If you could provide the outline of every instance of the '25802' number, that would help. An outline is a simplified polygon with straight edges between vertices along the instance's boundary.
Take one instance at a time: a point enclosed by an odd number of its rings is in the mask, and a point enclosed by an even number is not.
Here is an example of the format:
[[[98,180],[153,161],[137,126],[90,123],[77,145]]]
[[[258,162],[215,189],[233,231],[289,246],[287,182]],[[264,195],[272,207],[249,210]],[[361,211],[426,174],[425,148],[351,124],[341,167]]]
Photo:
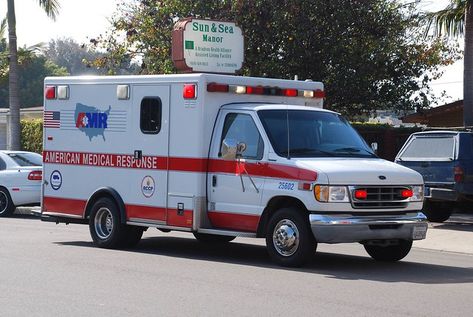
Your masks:
[[[285,190],[294,190],[294,183],[284,182],[279,182],[279,184],[278,189]]]

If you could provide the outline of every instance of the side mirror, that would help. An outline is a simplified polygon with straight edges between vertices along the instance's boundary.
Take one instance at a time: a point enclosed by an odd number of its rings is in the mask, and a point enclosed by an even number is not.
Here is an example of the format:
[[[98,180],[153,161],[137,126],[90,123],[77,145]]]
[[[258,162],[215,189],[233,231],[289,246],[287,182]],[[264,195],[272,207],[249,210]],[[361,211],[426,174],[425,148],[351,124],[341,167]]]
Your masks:
[[[371,146],[372,150],[376,153],[378,149],[378,144],[377,142],[373,142],[372,144],[371,142]]]
[[[232,139],[224,139],[221,146],[221,155],[223,159],[228,160],[235,160],[237,157],[241,156],[246,149],[247,147],[245,143],[243,142],[237,142],[236,140]]]

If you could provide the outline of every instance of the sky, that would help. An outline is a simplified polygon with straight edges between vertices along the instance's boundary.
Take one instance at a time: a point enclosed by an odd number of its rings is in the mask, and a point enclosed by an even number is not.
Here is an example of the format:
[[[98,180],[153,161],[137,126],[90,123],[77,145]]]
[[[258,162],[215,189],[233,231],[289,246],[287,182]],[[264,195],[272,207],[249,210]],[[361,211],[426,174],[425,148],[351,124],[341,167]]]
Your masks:
[[[39,7],[36,0],[16,0],[15,5],[17,21],[17,36],[19,46],[27,46],[36,44],[40,42],[48,42],[52,39],[63,38],[72,38],[77,42],[81,44],[87,42],[91,39],[106,31],[109,26],[108,18],[115,12],[116,6],[118,0],[60,0],[61,7],[60,12],[55,22],[49,19]],[[463,75],[463,59],[454,64],[445,68],[445,74],[439,79],[432,83],[432,87],[438,96],[442,90],[446,90],[448,95],[452,97],[444,101],[449,102],[463,98],[462,73]],[[449,0],[424,0],[423,5],[425,9],[435,11],[444,8],[447,4]],[[6,15],[6,6],[7,1],[0,1],[0,18]]]

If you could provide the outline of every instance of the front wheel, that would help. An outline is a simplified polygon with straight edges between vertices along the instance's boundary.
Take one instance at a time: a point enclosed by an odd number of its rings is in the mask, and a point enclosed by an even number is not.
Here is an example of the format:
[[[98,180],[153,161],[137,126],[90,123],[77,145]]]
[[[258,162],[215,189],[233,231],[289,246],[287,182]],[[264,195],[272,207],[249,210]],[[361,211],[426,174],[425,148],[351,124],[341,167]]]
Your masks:
[[[368,254],[374,259],[378,261],[389,262],[395,262],[400,260],[404,258],[410,252],[412,245],[412,240],[399,240],[396,244],[380,245],[375,245],[365,244],[364,247]]]
[[[283,208],[279,210],[270,218],[266,232],[266,244],[269,255],[273,261],[280,265],[290,267],[298,267],[304,264],[314,255],[317,245],[310,228],[307,215],[303,212],[295,208]]]
[[[6,217],[12,214],[13,214],[14,211],[16,207],[15,207],[7,189],[3,188],[0,188],[0,217]]]
[[[447,204],[449,203],[441,202],[437,202],[425,201],[424,206],[422,211],[430,222],[436,222],[440,223],[444,222],[449,219],[452,213],[452,207]]]

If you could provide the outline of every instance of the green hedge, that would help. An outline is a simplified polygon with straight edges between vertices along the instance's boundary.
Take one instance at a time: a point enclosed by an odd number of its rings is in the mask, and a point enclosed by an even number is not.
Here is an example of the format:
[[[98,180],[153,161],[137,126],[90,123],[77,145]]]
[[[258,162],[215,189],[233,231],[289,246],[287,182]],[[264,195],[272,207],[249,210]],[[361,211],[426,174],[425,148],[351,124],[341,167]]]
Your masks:
[[[23,150],[28,151],[35,152],[41,154],[43,147],[43,119],[35,119],[33,120],[21,120],[21,146]]]

